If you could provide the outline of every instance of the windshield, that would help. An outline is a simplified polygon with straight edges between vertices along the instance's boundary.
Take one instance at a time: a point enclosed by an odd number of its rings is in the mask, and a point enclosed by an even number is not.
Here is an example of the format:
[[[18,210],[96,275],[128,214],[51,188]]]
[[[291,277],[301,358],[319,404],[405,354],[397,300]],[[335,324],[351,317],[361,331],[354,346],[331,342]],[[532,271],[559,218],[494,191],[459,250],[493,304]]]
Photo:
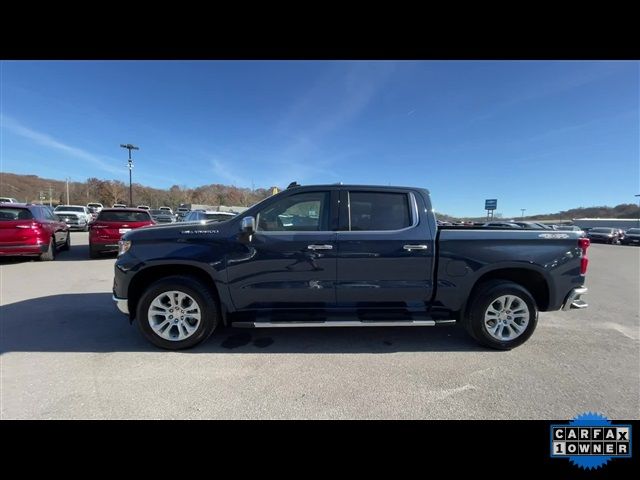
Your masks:
[[[98,221],[109,222],[143,222],[151,220],[150,215],[146,212],[122,211],[102,211],[99,215],[97,219]]]
[[[29,210],[24,208],[0,208],[0,221],[5,221],[28,220],[33,219],[33,216]]]
[[[590,231],[594,233],[612,233],[613,229],[611,228],[594,228],[590,230]]]
[[[59,206],[55,208],[55,211],[63,211],[80,212],[84,213],[84,207],[66,206]]]

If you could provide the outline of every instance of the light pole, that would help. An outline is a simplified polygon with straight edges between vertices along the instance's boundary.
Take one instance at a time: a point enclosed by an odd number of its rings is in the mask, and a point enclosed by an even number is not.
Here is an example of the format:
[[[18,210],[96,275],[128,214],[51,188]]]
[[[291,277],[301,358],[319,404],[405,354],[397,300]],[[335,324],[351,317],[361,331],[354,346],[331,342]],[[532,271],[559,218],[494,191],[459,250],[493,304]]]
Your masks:
[[[640,228],[640,198],[639,198],[638,205],[638,222],[638,228]],[[636,197],[640,197],[640,194],[636,194],[635,197]]]
[[[525,218],[524,217],[524,212],[527,210],[523,208],[519,210],[521,210],[521,219]]]
[[[131,150],[139,150],[139,147],[135,146],[131,144],[121,144],[120,147],[128,149],[128,153],[129,157],[128,159],[129,179],[129,206],[131,207],[133,206],[132,195],[132,172],[133,164],[131,156]]]

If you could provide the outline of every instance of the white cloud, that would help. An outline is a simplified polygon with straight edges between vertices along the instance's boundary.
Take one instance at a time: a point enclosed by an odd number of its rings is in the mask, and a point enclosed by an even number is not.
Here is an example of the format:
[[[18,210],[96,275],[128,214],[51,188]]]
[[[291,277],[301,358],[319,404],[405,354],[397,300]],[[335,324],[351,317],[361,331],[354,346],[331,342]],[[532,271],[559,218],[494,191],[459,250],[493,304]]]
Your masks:
[[[246,178],[243,178],[233,172],[232,168],[226,163],[219,159],[212,159],[211,162],[212,171],[217,177],[232,183],[234,186],[243,187],[247,187],[249,183]]]
[[[121,174],[124,168],[119,168],[106,162],[96,155],[79,148],[64,143],[47,134],[30,129],[12,118],[5,115],[0,115],[0,127],[43,146],[63,152],[79,159],[87,161],[104,171]]]

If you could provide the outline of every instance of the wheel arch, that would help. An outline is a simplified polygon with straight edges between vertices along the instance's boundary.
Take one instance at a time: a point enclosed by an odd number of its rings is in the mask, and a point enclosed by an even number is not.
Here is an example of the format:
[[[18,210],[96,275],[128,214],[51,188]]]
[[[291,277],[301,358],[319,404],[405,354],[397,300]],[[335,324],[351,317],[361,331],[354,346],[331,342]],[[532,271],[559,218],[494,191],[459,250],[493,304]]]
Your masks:
[[[165,264],[149,266],[138,272],[132,278],[127,291],[128,305],[131,322],[135,319],[138,303],[143,293],[145,288],[154,282],[163,278],[173,276],[184,276],[191,277],[196,279],[212,292],[216,300],[218,314],[225,326],[227,324],[226,311],[222,303],[220,293],[215,281],[207,271],[197,266],[186,264]]]
[[[504,280],[513,282],[527,289],[535,301],[539,311],[546,311],[550,304],[550,286],[548,281],[544,274],[536,269],[519,266],[520,267],[506,267],[493,269],[482,274],[475,282],[466,301],[463,311],[467,314],[471,301],[482,284],[492,280]]]

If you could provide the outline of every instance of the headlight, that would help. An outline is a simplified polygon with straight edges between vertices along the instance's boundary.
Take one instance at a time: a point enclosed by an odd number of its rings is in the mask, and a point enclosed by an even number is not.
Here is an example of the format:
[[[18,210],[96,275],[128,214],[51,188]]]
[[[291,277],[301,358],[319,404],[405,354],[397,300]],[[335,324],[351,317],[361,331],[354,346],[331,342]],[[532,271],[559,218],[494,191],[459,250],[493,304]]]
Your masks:
[[[130,249],[131,245],[131,241],[120,240],[118,243],[119,246],[118,255],[119,256],[125,253]]]

